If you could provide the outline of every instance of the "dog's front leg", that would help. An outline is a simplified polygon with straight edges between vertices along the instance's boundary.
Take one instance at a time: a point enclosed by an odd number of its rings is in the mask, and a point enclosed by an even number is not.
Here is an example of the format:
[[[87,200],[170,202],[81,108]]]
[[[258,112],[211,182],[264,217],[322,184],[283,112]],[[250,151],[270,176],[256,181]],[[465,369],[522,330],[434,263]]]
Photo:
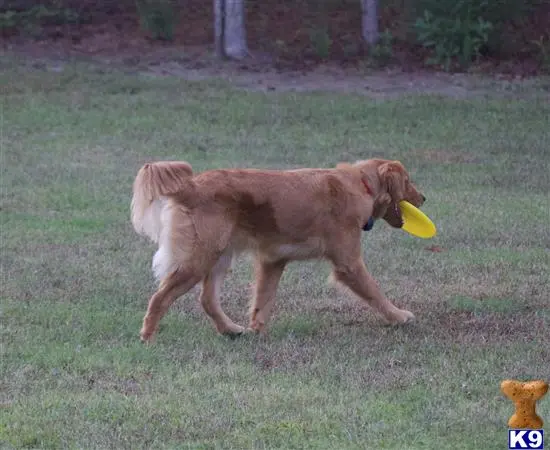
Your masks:
[[[262,332],[265,328],[275,302],[275,296],[279,281],[286,265],[286,261],[281,261],[273,263],[262,261],[258,258],[255,263],[255,271],[256,283],[254,295],[250,311],[250,321],[249,328],[257,332]]]
[[[333,272],[334,278],[343,283],[378,312],[383,315],[387,322],[392,325],[402,324],[414,320],[414,315],[409,311],[398,308],[387,299],[380,290],[375,280],[368,272],[363,261],[359,259],[353,262],[336,264]]]

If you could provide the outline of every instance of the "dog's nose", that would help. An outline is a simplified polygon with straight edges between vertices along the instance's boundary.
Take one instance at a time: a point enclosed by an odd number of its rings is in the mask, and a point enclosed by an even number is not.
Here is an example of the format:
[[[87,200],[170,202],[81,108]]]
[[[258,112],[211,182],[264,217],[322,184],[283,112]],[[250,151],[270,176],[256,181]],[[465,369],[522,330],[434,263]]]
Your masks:
[[[422,200],[424,203],[426,201],[426,197],[425,196],[421,194]]]

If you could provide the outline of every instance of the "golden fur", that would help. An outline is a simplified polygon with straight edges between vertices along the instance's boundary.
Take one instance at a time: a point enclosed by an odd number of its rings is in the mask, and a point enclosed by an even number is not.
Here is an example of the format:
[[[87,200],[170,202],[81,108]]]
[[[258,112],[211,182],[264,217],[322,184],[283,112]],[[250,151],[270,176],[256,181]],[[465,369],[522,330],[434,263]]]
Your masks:
[[[132,223],[138,233],[147,236],[159,246],[153,260],[153,270],[160,283],[157,292],[151,297],[140,334],[143,341],[151,340],[160,320],[174,301],[202,280],[201,305],[220,333],[236,335],[245,330],[226,316],[219,303],[222,281],[236,252],[248,251],[254,253],[256,285],[250,312],[249,328],[258,331],[264,330],[274,303],[278,283],[288,261],[322,258],[332,262],[334,278],[348,287],[392,324],[404,323],[415,318],[411,312],[397,308],[381,292],[363,262],[360,242],[363,226],[371,216],[384,219],[393,227],[401,227],[403,223],[397,203],[403,199],[419,207],[426,199],[410,181],[406,170],[400,162],[380,159],[372,159],[351,164],[339,164],[335,169],[304,169],[283,171],[246,169],[212,170],[195,175],[187,162],[158,162],[146,164],[139,170],[133,186]]]

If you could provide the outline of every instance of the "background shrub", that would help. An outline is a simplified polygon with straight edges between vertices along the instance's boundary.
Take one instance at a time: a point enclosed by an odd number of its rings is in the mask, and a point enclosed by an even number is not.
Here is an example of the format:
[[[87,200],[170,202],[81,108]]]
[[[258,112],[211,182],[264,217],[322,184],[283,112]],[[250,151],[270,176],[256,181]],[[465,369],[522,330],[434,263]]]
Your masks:
[[[482,18],[476,8],[471,8],[468,0],[456,1],[452,8],[444,13],[439,11],[435,13],[430,10],[425,10],[423,16],[417,19],[415,28],[419,42],[426,48],[432,50],[432,56],[426,61],[430,64],[442,65],[448,71],[456,60],[461,69],[467,67],[474,58],[478,56],[481,48],[487,44],[492,24]]]
[[[174,37],[174,31],[177,20],[176,15],[176,10],[171,0],[136,0],[136,5],[140,20],[140,23],[143,29],[150,33],[153,39],[172,41]]]

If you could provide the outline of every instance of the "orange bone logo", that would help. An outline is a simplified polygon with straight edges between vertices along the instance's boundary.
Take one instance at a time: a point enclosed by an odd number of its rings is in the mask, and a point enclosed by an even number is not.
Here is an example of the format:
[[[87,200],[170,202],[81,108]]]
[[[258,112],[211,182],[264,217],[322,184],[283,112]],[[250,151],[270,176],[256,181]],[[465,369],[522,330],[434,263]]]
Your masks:
[[[526,382],[521,382],[514,380],[506,380],[501,383],[501,390],[515,405],[515,412],[510,418],[508,422],[509,427],[515,429],[541,429],[543,426],[543,421],[536,413],[536,402],[546,394],[549,387],[548,383],[541,380]]]

